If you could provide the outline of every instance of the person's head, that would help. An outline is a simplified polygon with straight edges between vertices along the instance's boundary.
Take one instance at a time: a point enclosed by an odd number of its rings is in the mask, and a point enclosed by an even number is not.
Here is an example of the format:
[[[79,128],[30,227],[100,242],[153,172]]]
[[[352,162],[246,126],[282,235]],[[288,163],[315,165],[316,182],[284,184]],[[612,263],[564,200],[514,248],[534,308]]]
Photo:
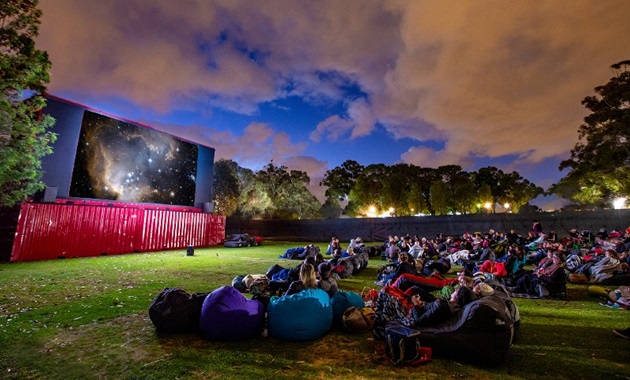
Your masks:
[[[328,262],[323,262],[319,264],[318,268],[318,272],[320,276],[321,279],[326,279],[330,277],[331,275],[332,269],[332,265]]]
[[[300,277],[299,275],[300,281],[304,284],[305,288],[316,288],[317,286],[316,274],[313,265],[308,263],[303,263],[300,269]]]
[[[315,263],[318,264],[323,262],[324,260],[324,258],[322,254],[321,253],[317,253],[315,257]]]
[[[482,297],[489,296],[494,294],[494,289],[489,285],[485,283],[479,283],[473,287],[473,292],[478,296]]]
[[[403,252],[404,253],[399,254],[399,261],[402,262],[407,262],[409,257],[408,254]]]
[[[461,287],[472,287],[474,284],[474,280],[472,277],[463,275],[462,276],[458,276],[458,282]]]
[[[462,307],[469,303],[473,301],[477,298],[475,294],[472,289],[468,287],[461,286],[452,293],[450,301],[456,304],[460,307]]]
[[[563,260],[563,255],[560,253],[556,251],[554,251],[552,255],[552,259],[554,264],[558,264],[562,262]]]
[[[612,249],[607,249],[605,252],[606,257],[611,258],[618,259],[618,256],[616,251]]]

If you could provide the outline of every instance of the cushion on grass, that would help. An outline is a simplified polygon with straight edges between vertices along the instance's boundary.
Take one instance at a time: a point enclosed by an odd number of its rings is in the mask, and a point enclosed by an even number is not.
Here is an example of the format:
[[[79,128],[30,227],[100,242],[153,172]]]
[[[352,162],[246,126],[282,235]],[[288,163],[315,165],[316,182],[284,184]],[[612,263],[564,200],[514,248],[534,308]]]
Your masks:
[[[201,313],[199,320],[199,326],[202,333],[205,337],[211,340],[230,341],[248,339],[260,336],[264,325],[264,316],[265,312],[263,304],[256,300],[249,300],[235,288],[231,286],[223,286],[213,291],[206,297],[202,306]]]
[[[332,325],[333,312],[330,297],[323,289],[307,289],[293,295],[278,297],[272,297],[267,307],[269,336],[279,339],[294,341],[305,341],[317,339],[326,334],[330,329]]]

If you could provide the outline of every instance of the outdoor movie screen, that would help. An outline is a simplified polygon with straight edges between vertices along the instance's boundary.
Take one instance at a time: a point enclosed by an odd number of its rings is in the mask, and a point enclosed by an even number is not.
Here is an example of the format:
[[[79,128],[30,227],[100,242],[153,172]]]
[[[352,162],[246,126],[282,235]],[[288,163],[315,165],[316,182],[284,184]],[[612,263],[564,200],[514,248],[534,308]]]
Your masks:
[[[193,206],[195,199],[196,175],[199,146],[178,139],[170,135],[147,128],[131,124],[89,111],[84,111],[70,189],[71,197],[147,203]]]

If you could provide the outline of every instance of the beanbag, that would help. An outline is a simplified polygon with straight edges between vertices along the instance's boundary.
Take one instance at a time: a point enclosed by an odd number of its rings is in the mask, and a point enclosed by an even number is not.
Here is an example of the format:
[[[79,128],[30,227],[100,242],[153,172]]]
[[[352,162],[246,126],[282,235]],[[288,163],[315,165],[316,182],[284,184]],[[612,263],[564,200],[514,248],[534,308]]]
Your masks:
[[[264,326],[264,316],[265,312],[263,304],[256,300],[249,300],[235,288],[231,286],[223,286],[210,293],[205,299],[202,306],[199,321],[199,327],[202,333],[208,340],[231,341],[248,339],[260,336]]]
[[[317,339],[326,334],[332,326],[333,312],[330,298],[324,290],[320,289],[305,289],[295,294],[279,297],[272,297],[267,308],[268,318],[268,330],[269,336],[279,339],[294,341],[305,341]]]
[[[514,323],[512,314],[504,300],[498,297],[498,291],[495,295],[483,297],[468,304],[452,318],[437,325],[418,328],[422,336],[422,345],[432,347],[434,355],[485,364],[494,365],[501,363],[505,358],[514,337]]]
[[[338,290],[331,299],[332,308],[333,312],[333,324],[336,326],[341,326],[343,313],[349,308],[353,306],[357,308],[361,308],[365,306],[365,302],[361,296],[357,293],[352,292],[348,291]]]

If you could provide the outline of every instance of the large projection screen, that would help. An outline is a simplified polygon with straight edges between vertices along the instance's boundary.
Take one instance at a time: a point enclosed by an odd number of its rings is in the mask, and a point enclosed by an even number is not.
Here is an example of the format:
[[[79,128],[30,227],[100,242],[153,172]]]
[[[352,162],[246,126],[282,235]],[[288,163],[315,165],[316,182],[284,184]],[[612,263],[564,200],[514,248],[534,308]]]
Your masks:
[[[131,202],[194,206],[197,171],[198,147],[170,135],[85,110],[83,117],[70,188],[70,197],[99,199]]]

